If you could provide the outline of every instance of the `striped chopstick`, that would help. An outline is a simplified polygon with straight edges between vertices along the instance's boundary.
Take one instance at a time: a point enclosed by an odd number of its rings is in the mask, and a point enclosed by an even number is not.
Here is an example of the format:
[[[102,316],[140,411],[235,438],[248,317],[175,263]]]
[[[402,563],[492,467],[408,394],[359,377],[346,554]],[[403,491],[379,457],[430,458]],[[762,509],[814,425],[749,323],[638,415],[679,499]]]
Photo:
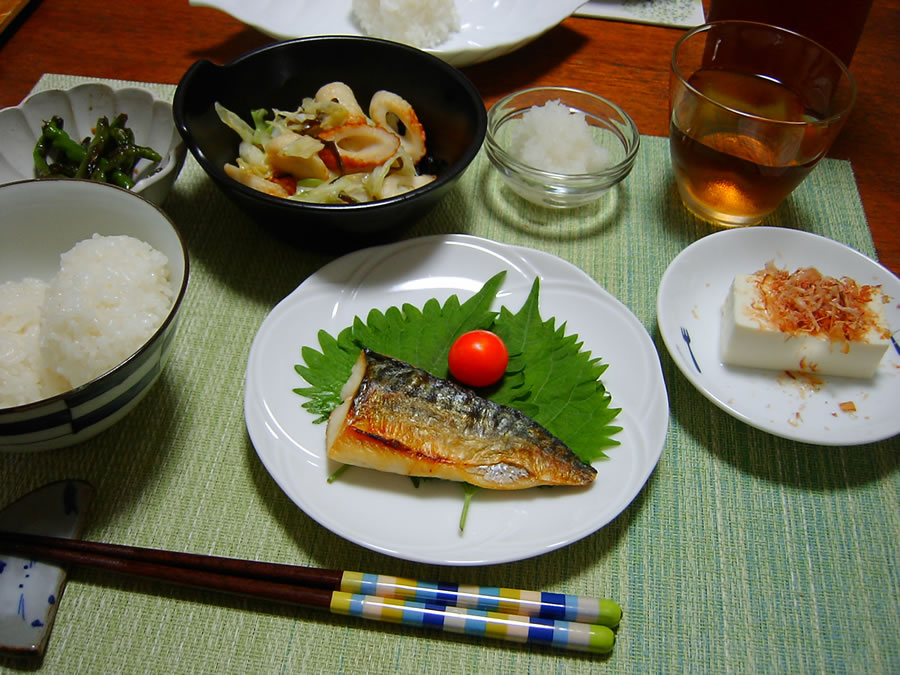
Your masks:
[[[561,620],[603,625],[613,628],[617,626],[623,614],[620,606],[612,600],[558,593],[424,581],[383,575],[344,571],[337,590],[389,598],[403,599],[546,619]]]
[[[616,639],[613,630],[621,618],[621,609],[614,601],[553,593],[430,582],[380,575],[289,565],[0,531],[0,550],[32,558],[79,564],[152,579],[329,610],[332,613],[538,645],[598,653],[610,652]]]

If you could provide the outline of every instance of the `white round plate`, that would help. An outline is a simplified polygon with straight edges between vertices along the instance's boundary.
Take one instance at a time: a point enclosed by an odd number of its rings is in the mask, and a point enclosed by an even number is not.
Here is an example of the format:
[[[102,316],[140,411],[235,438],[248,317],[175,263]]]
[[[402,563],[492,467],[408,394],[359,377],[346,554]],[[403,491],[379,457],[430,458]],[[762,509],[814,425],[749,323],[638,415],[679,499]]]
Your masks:
[[[687,247],[672,261],[662,278],[658,293],[658,321],[663,340],[675,363],[688,380],[714,404],[747,424],[781,437],[814,444],[842,446],[864,444],[889,438],[900,433],[900,352],[894,342],[871,380],[840,377],[792,378],[783,372],[725,366],[720,360],[719,341],[722,307],[735,275],[754,273],[771,260],[780,268],[816,267],[824,274],[837,277],[848,276],[863,284],[881,284],[883,293],[893,299],[885,307],[888,323],[895,332],[900,326],[900,280],[888,270],[852,248],[825,237],[791,229],[757,226],[713,233]],[[858,410],[854,414],[841,411],[838,404],[852,400]],[[680,332],[685,327],[691,338],[690,351]],[[691,350],[698,364],[692,362]]]
[[[425,237],[351,253],[321,268],[274,308],[263,323],[251,347],[246,378],[245,414],[249,435],[264,466],[286,494],[311,517],[331,531],[366,548],[403,559],[443,565],[483,565],[520,560],[566,546],[605,526],[634,499],[653,471],[661,453],[668,426],[668,401],[658,355],[640,320],[576,266],[546,253],[465,235]],[[495,304],[517,312],[525,300],[536,276],[541,278],[540,303],[542,318],[566,322],[566,334],[577,333],[584,348],[610,365],[602,379],[620,413],[614,423],[623,427],[607,459],[595,463],[599,475],[589,488],[556,488],[515,491],[478,490],[470,507],[464,533],[457,528],[463,504],[461,484],[430,480],[416,489],[408,477],[354,467],[330,485],[326,480],[340,465],[325,457],[325,424],[315,424],[293,388],[307,385],[294,370],[304,345],[319,349],[317,331],[324,330],[333,336],[374,308],[382,310],[407,303],[421,308],[430,297],[443,302],[454,293],[465,302],[492,276],[502,270],[508,271]]]
[[[461,29],[441,45],[424,50],[459,68],[489,60],[511,52],[533,40],[565,19],[583,4],[585,0],[553,0],[549,2],[537,2],[533,0],[457,0]],[[189,0],[192,6],[215,8],[264,33],[281,40],[317,35],[362,35],[351,16],[352,0],[336,0],[329,2],[314,0],[298,0],[291,2],[264,0],[249,2],[242,0]]]

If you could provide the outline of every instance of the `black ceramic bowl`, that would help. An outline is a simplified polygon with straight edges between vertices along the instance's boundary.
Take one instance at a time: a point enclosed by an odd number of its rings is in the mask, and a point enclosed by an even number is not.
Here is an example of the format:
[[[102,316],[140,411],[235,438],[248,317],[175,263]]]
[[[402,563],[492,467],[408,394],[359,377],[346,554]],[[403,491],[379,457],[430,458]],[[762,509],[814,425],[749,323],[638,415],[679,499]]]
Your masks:
[[[480,150],[486,131],[486,111],[480,94],[460,71],[428,53],[402,44],[366,37],[342,36],[316,36],[272,44],[248,53],[221,66],[204,59],[193,64],[180,81],[175,94],[173,109],[176,125],[192,154],[224,193],[256,221],[301,244],[339,239],[366,242],[367,236],[399,229],[421,218],[451,188]],[[365,110],[373,93],[384,88],[404,97],[413,107],[426,132],[427,155],[438,178],[426,186],[392,198],[366,203],[347,205],[309,204],[267,195],[236,182],[226,175],[222,166],[238,157],[239,136],[219,120],[213,105],[217,101],[250,122],[250,110],[262,108],[296,109],[304,97],[312,97],[321,85],[337,80],[348,84]]]

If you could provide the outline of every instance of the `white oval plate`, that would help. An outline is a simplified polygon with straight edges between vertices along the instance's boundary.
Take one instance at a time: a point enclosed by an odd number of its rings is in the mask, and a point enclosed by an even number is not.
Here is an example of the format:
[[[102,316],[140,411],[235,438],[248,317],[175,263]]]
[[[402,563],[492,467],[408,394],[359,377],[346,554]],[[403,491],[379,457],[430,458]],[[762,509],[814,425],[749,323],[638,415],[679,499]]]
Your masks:
[[[895,343],[885,355],[873,380],[822,376],[820,385],[803,378],[793,380],[783,372],[725,366],[720,360],[719,343],[721,309],[735,275],[751,274],[771,260],[780,268],[816,267],[824,274],[837,277],[848,276],[863,284],[878,284],[893,301],[885,306],[888,323],[895,332],[900,328],[900,281],[892,272],[850,247],[821,236],[790,229],[770,227],[750,227],[713,233],[688,246],[673,260],[661,279],[657,305],[658,323],[665,344],[677,366],[689,381],[716,406],[750,425],[781,437],[815,444],[843,446],[874,442],[900,434],[900,353]],[[681,327],[688,329],[699,372],[681,335]],[[842,413],[839,403],[853,401],[858,412]]]
[[[499,57],[523,46],[555,26],[584,4],[584,0],[553,0],[549,2],[536,2],[532,0],[456,0],[462,29],[441,45],[424,50],[457,67],[467,66]],[[336,0],[329,2],[314,0],[297,0],[293,2],[283,2],[276,0],[249,2],[242,0],[190,0],[190,5],[217,9],[270,36],[282,40],[317,35],[363,35],[351,16],[352,0]]]
[[[250,437],[263,464],[283,491],[312,518],[331,531],[366,548],[403,559],[443,565],[483,565],[520,560],[566,546],[602,528],[628,506],[648,479],[660,457],[668,426],[668,401],[658,355],[642,323],[622,304],[579,269],[564,260],[542,252],[464,235],[425,237],[351,253],[321,268],[275,307],[260,327],[249,354],[245,395],[245,416]],[[598,478],[586,489],[479,490],[471,505],[464,533],[457,527],[464,499],[460,484],[434,480],[415,488],[408,477],[354,468],[330,485],[326,478],[340,466],[325,457],[325,424],[316,424],[292,389],[306,384],[295,371],[303,345],[318,348],[317,331],[324,330],[334,336],[372,308],[385,309],[407,303],[420,307],[431,297],[443,302],[454,293],[463,302],[500,270],[508,270],[496,304],[517,311],[524,302],[536,275],[541,278],[541,316],[566,322],[566,333],[578,333],[584,348],[610,365],[602,378],[615,406],[623,409],[614,422],[624,428],[615,438],[622,443],[608,451],[609,459],[597,462]]]

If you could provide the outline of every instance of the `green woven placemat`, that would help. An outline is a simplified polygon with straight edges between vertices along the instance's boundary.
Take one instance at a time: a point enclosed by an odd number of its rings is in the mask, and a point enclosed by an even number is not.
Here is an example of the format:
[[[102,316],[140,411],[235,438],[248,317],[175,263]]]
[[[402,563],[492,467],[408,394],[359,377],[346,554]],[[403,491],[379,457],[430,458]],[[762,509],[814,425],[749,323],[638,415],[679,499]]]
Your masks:
[[[175,351],[163,377],[140,406],[115,428],[79,447],[33,455],[0,455],[0,505],[57,478],[81,477],[97,487],[85,538],[222,555],[616,598],[626,610],[613,653],[605,659],[337,618],[307,610],[177,588],[80,569],[72,570],[42,666],[48,672],[413,672],[436,673],[507,672],[897,672],[900,668],[897,543],[900,539],[896,440],[847,449],[796,444],[750,428],[709,404],[678,372],[661,342],[655,319],[656,288],[667,264],[686,246],[712,230],[685,212],[673,188],[665,138],[643,137],[635,169],[624,184],[600,204],[568,213],[530,208],[506,190],[482,153],[452,193],[406,236],[463,232],[552,252],[578,265],[634,311],[653,338],[660,353],[671,404],[670,432],[658,468],[636,500],[606,528],[567,548],[519,563],[479,568],[441,568],[405,562],[364,550],[321,528],[285,497],[259,462],[245,430],[242,402],[245,365],[252,339],[269,309],[332,256],[287,247],[231,206],[190,156],[165,207],[187,240],[193,266]],[[870,256],[875,253],[848,162],[825,160],[767,224],[806,229],[842,241]],[[36,88],[69,87],[86,79],[49,74]],[[29,668],[16,661],[0,659],[3,671]],[[174,86],[144,85],[170,99]]]

